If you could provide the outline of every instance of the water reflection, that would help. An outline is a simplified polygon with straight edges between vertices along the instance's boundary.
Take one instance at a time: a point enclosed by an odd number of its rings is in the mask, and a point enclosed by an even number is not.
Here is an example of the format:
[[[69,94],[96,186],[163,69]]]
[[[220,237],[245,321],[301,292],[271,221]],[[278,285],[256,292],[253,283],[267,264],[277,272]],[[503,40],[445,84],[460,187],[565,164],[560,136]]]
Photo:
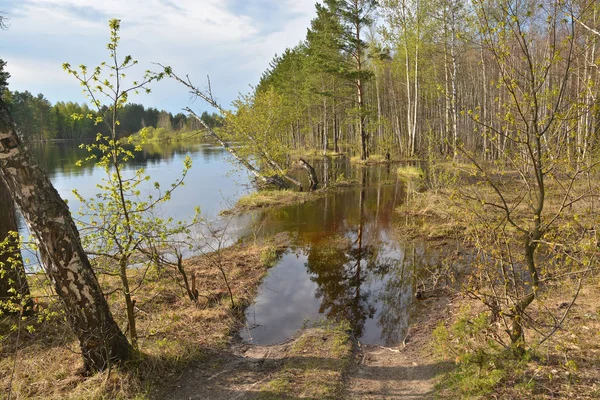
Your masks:
[[[255,305],[248,308],[246,315],[249,329],[242,331],[244,337],[261,344],[280,342],[293,335],[308,320],[326,318],[347,320],[363,342],[390,345],[402,342],[408,324],[415,285],[415,277],[424,254],[421,249],[406,248],[392,237],[392,218],[395,209],[405,196],[403,183],[396,179],[393,166],[352,167],[346,158],[312,160],[321,182],[352,181],[363,185],[337,190],[315,201],[262,211],[216,222],[216,229],[227,229],[226,244],[243,237],[267,236],[282,232],[289,232],[292,245],[262,283]],[[162,213],[183,220],[193,213],[193,207],[199,205],[205,218],[215,220],[220,210],[227,208],[249,190],[248,177],[242,173],[231,173],[235,169],[227,160],[227,153],[219,147],[198,143],[194,144],[149,144],[127,165],[125,173],[132,173],[137,167],[144,167],[150,175],[164,187],[180,174],[185,155],[192,157],[194,165],[186,179],[186,185],[175,191],[168,207]],[[67,200],[72,211],[77,211],[79,204],[71,192],[75,187],[85,197],[93,197],[104,171],[90,163],[78,168],[74,163],[88,155],[75,142],[39,144],[35,149],[59,193]],[[298,178],[306,180],[306,175],[299,171]],[[203,251],[200,245],[195,251]]]
[[[255,227],[266,234],[287,231],[292,239],[293,247],[271,271],[261,286],[256,303],[247,309],[248,328],[241,332],[244,339],[261,344],[270,344],[283,341],[301,328],[307,319],[314,320],[326,318],[348,321],[357,337],[369,344],[397,345],[404,338],[409,320],[418,264],[422,262],[422,249],[406,249],[391,237],[393,213],[404,197],[404,186],[391,175],[385,166],[353,169],[350,173],[353,179],[358,179],[362,186],[337,192],[313,202],[265,211],[256,216]]]
[[[61,141],[59,142],[37,142],[29,145],[39,161],[52,178],[57,176],[63,177],[91,176],[96,168],[94,161],[85,161],[91,154],[100,155],[97,151],[91,153],[81,147],[82,141]],[[127,168],[132,169],[160,164],[168,163],[172,160],[190,154],[197,155],[196,159],[200,160],[205,164],[210,164],[216,161],[220,161],[227,153],[220,147],[202,143],[179,143],[151,142],[142,146],[142,151],[133,152],[133,158],[126,163]],[[77,166],[76,162],[80,160],[84,161],[82,166]],[[133,149],[132,145],[127,147]]]
[[[181,173],[185,156],[191,156],[194,167],[189,171],[184,186],[177,189],[168,205],[163,211],[166,216],[182,219],[192,215],[195,206],[200,206],[204,215],[213,219],[221,210],[229,207],[236,202],[239,197],[250,190],[247,174],[236,173],[235,166],[228,161],[228,153],[220,147],[205,143],[150,143],[143,146],[141,152],[134,152],[134,157],[126,163],[124,170],[126,176],[132,175],[137,168],[144,167],[153,180],[148,185],[148,191],[153,187],[152,182],[157,181],[164,187],[168,187]],[[81,167],[76,166],[76,162],[89,156],[87,150],[79,148],[80,143],[74,141],[60,142],[34,143],[32,149],[62,197],[68,201],[71,211],[76,212],[79,208],[79,203],[73,195],[71,190],[76,189],[86,198],[94,196],[98,190],[96,186],[104,176],[105,172],[92,161],[87,162]]]

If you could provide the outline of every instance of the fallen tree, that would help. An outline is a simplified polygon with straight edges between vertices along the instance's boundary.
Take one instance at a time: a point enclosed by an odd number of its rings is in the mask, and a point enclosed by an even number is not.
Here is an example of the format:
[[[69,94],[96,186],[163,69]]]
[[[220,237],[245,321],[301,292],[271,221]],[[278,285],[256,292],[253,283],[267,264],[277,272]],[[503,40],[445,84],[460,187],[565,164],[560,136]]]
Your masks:
[[[192,109],[188,107],[183,110],[185,110],[202,124],[212,138],[214,139],[226,150],[242,165],[260,181],[265,184],[269,185],[273,185],[280,188],[287,188],[288,186],[282,178],[278,176],[266,176],[263,174],[249,162],[238,154],[229,142],[220,137],[217,133],[196,114]]]

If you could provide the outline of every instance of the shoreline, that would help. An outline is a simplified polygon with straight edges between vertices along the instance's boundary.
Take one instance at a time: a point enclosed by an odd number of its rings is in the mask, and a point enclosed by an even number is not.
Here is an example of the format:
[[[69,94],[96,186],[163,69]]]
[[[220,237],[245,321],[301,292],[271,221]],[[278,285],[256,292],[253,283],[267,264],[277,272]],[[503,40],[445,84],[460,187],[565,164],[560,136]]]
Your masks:
[[[456,393],[469,390],[459,385],[478,385],[481,395],[492,392],[508,398],[531,395],[532,388],[513,385],[524,381],[535,382],[536,391],[548,387],[567,398],[575,398],[569,385],[574,375],[588,383],[599,377],[590,367],[600,360],[600,348],[587,333],[600,328],[600,318],[592,318],[598,295],[587,285],[578,301],[571,320],[582,321],[587,328],[572,332],[567,325],[549,341],[545,351],[555,358],[531,360],[526,365],[498,364],[491,370],[484,368],[481,376],[488,381],[475,380],[471,367],[452,346],[464,340],[475,340],[475,336],[464,338],[456,329],[464,320],[475,321],[487,312],[478,302],[465,296],[458,290],[435,284],[416,293],[414,315],[403,343],[390,347],[364,345],[354,338],[346,326],[331,322],[302,329],[284,343],[268,346],[243,343],[237,334],[244,324],[244,309],[255,299],[262,280],[279,256],[290,245],[286,235],[280,234],[260,242],[237,243],[214,253],[184,259],[185,268],[198,277],[199,303],[194,304],[181,294],[171,273],[150,278],[146,292],[138,296],[141,358],[132,364],[133,370],[126,366],[87,379],[77,375],[78,356],[65,350],[76,345],[63,322],[55,319],[39,326],[25,338],[27,345],[20,351],[16,379],[17,392],[25,398],[76,399],[78,393],[94,391],[98,396],[149,399],[190,397],[203,389],[217,400],[241,396],[266,400],[292,394],[298,398],[363,399],[368,395],[382,398],[390,390],[398,390],[416,397],[426,397],[432,393],[451,400]],[[408,241],[421,240],[452,263],[473,252],[465,240],[471,226],[453,216],[457,211],[448,189],[416,193],[395,210],[395,234]],[[313,200],[329,193],[329,188],[311,193],[302,193],[297,197],[284,193],[282,202],[272,202],[255,208],[275,207]],[[561,308],[570,283],[562,282],[549,292],[547,302],[555,308]],[[559,348],[566,347],[572,352],[591,352],[587,359],[579,358],[572,364],[562,363]],[[113,294],[110,303],[116,319],[123,322],[123,308],[118,294]],[[217,265],[222,267],[229,277],[236,305],[232,305]],[[3,345],[6,354],[3,365],[8,366],[13,359],[10,350],[15,344],[12,338]],[[40,350],[47,353],[45,364],[37,365],[35,361]],[[600,388],[589,383],[585,393],[600,393]],[[52,332],[61,330],[68,332],[58,340]],[[6,386],[8,376],[0,373],[0,385]],[[100,280],[106,292],[111,290],[110,282]],[[42,379],[49,384],[45,386],[33,385]]]

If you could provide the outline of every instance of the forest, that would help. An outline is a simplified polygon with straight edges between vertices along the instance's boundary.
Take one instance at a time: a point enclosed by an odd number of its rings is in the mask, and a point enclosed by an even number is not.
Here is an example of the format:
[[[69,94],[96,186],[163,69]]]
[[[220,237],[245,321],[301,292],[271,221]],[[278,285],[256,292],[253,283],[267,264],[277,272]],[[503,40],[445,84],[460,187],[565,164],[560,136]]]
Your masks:
[[[291,148],[309,147],[322,152],[346,152],[364,159],[371,155],[387,155],[406,158],[431,154],[434,158],[453,157],[462,149],[490,160],[500,159],[502,153],[514,151],[517,146],[511,133],[536,116],[540,121],[560,116],[559,121],[553,121],[545,140],[552,142],[560,139],[565,145],[564,156],[579,162],[592,154],[598,129],[596,44],[599,34],[594,28],[597,19],[594,2],[532,2],[502,3],[488,2],[383,0],[379,1],[326,1],[318,5],[305,40],[296,47],[289,48],[273,59],[252,94],[239,100],[235,107],[254,106],[258,109],[263,102],[276,101],[279,106],[276,115],[282,129],[277,130],[282,142]]]
[[[219,104],[210,79],[200,84],[177,64],[156,63],[136,79],[125,75],[138,61],[120,52],[122,19],[109,20],[108,60],[94,66],[63,64],[64,72],[83,88],[87,102],[49,102],[44,96],[10,90],[10,65],[0,60],[0,179],[7,224],[0,253],[0,384],[11,398],[196,398],[237,399],[500,398],[596,398],[600,395],[598,286],[600,166],[600,54],[600,4],[593,0],[324,0],[317,3],[303,41],[275,55],[249,93],[239,95],[230,105]],[[87,155],[75,164],[94,162],[85,179],[94,181],[96,192],[86,193],[83,181],[65,181],[80,210],[72,210],[52,181],[63,177],[45,172],[28,142],[74,140]],[[204,187],[200,179],[223,170],[221,157],[248,174],[232,201],[223,197],[213,221],[199,204],[181,219],[167,212],[189,203],[175,197],[195,175],[189,196],[199,203],[213,192],[227,191],[227,178],[220,176]],[[159,80],[175,85],[186,95],[213,111],[198,113],[189,105],[176,115],[129,101],[134,92],[147,92]],[[178,150],[152,165],[144,162],[151,136],[167,139],[170,133],[203,130],[206,142]],[[38,271],[25,269],[14,204],[31,232],[30,251],[41,259]]]
[[[108,134],[107,129],[104,125],[95,123],[96,117],[107,113],[107,108],[100,110],[91,110],[86,103],[81,104],[70,101],[64,102],[60,101],[53,105],[41,93],[36,96],[27,91],[22,92],[16,91],[12,92],[5,88],[3,99],[18,126],[23,137],[30,141],[65,140],[87,140],[95,138],[97,133]],[[120,122],[118,133],[119,137],[125,137],[138,132],[145,127],[152,127],[158,129],[167,137],[168,132],[186,132],[202,129],[202,125],[194,119],[190,119],[182,113],[174,115],[163,110],[160,111],[154,108],[146,108],[140,104],[127,104],[122,109],[119,116]],[[213,127],[220,125],[218,115],[205,112],[200,117]],[[94,118],[76,119],[72,115],[90,115]]]

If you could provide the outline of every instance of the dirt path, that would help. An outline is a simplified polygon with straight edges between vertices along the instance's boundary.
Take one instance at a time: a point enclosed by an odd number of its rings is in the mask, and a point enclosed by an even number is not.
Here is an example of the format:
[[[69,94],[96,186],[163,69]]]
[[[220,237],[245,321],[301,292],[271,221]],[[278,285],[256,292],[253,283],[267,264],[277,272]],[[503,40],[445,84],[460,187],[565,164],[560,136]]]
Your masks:
[[[411,328],[405,344],[395,348],[387,348],[379,346],[363,346],[360,352],[359,363],[350,373],[346,398],[371,400],[396,399],[409,400],[434,398],[433,391],[439,374],[451,367],[450,363],[437,361],[430,348],[431,334],[436,325],[443,317],[448,304],[448,299],[430,299],[422,302],[418,307],[424,310],[422,320],[416,322]]]
[[[277,370],[281,365],[288,344],[272,346],[239,345],[221,353],[207,354],[207,360],[203,363],[191,366],[182,375],[174,387],[169,388],[167,392],[160,394],[157,398],[168,400],[237,400],[251,399],[256,396],[261,383],[268,379],[271,373]]]
[[[445,363],[425,360],[413,351],[368,346],[363,349],[363,359],[360,365],[351,374],[351,381],[347,398],[352,399],[427,399],[432,398],[437,375],[449,366]]]
[[[302,380],[301,374],[309,374],[308,369],[298,375],[290,375],[286,372],[307,362],[312,363],[312,368],[322,375],[327,373],[331,359],[312,352],[317,346],[309,346],[304,350],[297,350],[300,342],[318,335],[317,344],[325,344],[332,336],[319,330],[307,330],[299,337],[279,345],[265,346],[238,344],[222,351],[207,354],[203,361],[189,367],[175,383],[155,398],[170,400],[224,400],[321,398],[307,392],[305,388],[298,391],[297,379]],[[405,344],[397,348],[387,348],[379,346],[359,346],[356,364],[352,365],[344,381],[339,374],[339,383],[345,382],[341,399],[404,399],[408,400],[433,398],[433,391],[438,375],[450,367],[450,363],[437,361],[430,350],[431,333],[446,312],[449,300],[445,299],[431,299],[420,302],[422,319],[417,321],[411,328]],[[266,383],[280,380],[283,372],[286,388],[265,391]],[[314,374],[309,380],[316,380]]]
[[[292,399],[331,399],[343,392],[344,374],[353,359],[353,346],[345,326],[336,325],[307,328],[300,331],[295,338],[279,345],[265,346],[239,344],[222,353],[208,354],[204,360],[189,368],[182,376],[174,387],[169,388],[155,398],[185,400],[195,399],[222,400],[256,399],[263,400]]]

